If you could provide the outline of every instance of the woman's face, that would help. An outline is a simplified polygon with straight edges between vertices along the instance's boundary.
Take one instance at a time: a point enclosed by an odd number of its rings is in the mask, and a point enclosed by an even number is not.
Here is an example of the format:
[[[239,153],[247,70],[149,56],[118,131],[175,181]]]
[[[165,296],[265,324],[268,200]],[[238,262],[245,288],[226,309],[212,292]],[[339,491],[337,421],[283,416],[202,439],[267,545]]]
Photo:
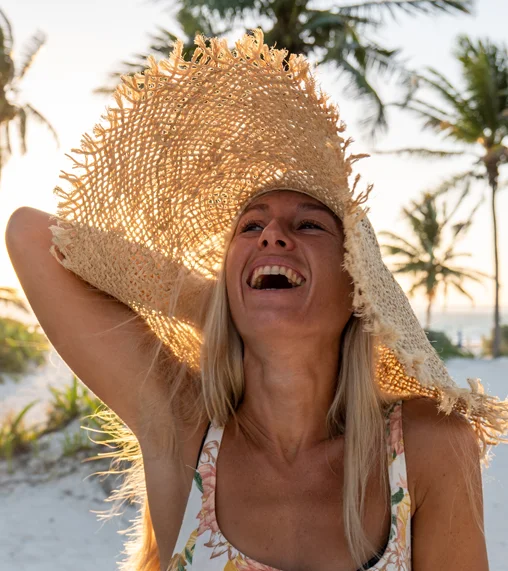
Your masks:
[[[239,219],[226,259],[226,282],[229,303],[234,323],[244,341],[267,335],[304,336],[331,337],[333,341],[340,339],[340,335],[352,312],[351,296],[353,289],[351,277],[342,267],[344,254],[342,225],[329,209],[317,200],[298,192],[283,190],[262,195],[250,204]]]

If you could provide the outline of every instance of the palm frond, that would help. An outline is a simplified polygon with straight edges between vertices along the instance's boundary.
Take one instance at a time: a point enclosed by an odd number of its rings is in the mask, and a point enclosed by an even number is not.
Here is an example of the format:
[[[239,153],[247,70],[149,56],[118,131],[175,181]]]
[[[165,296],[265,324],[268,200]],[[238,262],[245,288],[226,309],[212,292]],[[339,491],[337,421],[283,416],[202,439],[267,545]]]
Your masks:
[[[413,261],[405,263],[394,264],[391,266],[392,272],[396,274],[409,273],[415,273],[424,272],[426,268],[426,264],[423,261],[419,260],[417,261]]]
[[[449,248],[444,254],[442,260],[443,262],[447,262],[455,259],[461,257],[472,257],[472,254],[469,252],[454,252],[452,248]]]
[[[2,42],[0,47],[3,48],[4,53],[9,54],[13,51],[13,37],[12,28],[11,24],[4,11],[0,7],[0,17],[3,21],[3,24],[0,24],[0,30]]]
[[[372,133],[378,129],[387,129],[387,124],[384,105],[377,92],[367,79],[364,72],[360,69],[356,68],[346,60],[337,60],[335,64],[348,76],[349,80],[348,89],[349,87],[351,96],[354,92],[358,97],[367,100],[369,106],[374,106],[375,112],[365,117],[361,122],[362,125],[372,125]]]
[[[420,81],[426,84],[439,92],[443,98],[455,108],[458,100],[462,104],[466,104],[466,100],[462,96],[460,90],[455,87],[446,76],[434,68],[432,67],[427,67],[426,70],[427,75],[420,74],[418,77]]]
[[[23,107],[27,117],[32,117],[36,120],[41,124],[47,127],[52,134],[57,144],[58,148],[60,144],[58,134],[48,120],[31,105],[26,103]]]
[[[342,58],[351,57],[356,62],[358,67],[366,72],[374,72],[383,75],[388,78],[402,71],[402,65],[396,60],[400,50],[387,50],[374,43],[368,43],[362,44],[359,38],[356,38],[352,41],[346,42],[339,46]],[[331,50],[330,48],[322,61],[329,61],[327,57]]]
[[[475,302],[474,299],[469,292],[468,293],[459,281],[451,280],[450,283],[455,289],[461,293],[470,300],[473,304],[473,306]]]
[[[182,38],[182,34],[176,34],[160,25],[156,31],[149,36],[150,43],[145,53],[137,53],[133,55],[131,60],[122,60],[117,67],[118,71],[108,73],[109,84],[97,87],[91,92],[96,95],[111,95],[119,84],[123,75],[132,75],[142,72],[147,67],[146,62],[148,56],[153,55],[163,59],[168,57],[176,41]],[[176,19],[184,34],[183,56],[189,59],[195,47],[194,42],[195,34],[199,32],[209,37],[225,35],[231,31],[231,24],[223,23],[220,29],[203,13],[196,14],[184,6],[177,12]]]
[[[397,241],[403,244],[408,248],[414,252],[416,254],[418,250],[414,245],[401,236],[389,231],[381,231],[380,233],[379,231],[379,236],[384,236],[393,240],[397,242]]]
[[[260,8],[260,4],[264,4],[254,0],[182,0],[182,6],[188,10],[195,8],[206,8],[211,12],[215,12],[220,17],[226,19],[243,15],[247,11],[251,11]],[[156,2],[161,0],[153,0]]]
[[[402,148],[400,149],[382,150],[376,149],[371,152],[378,154],[385,154],[408,155],[412,157],[416,157],[426,159],[440,159],[464,156],[464,151],[456,151],[435,149],[417,148]]]
[[[327,10],[307,9],[305,13],[306,15],[306,20],[304,25],[305,29],[313,32],[326,30],[329,34],[331,30],[343,29],[351,26],[351,24],[358,25],[364,24],[376,29],[381,23],[372,19],[350,14],[344,14],[340,12],[332,12]]]
[[[460,222],[456,223],[452,226],[453,238],[452,246],[454,244],[461,234],[465,233],[471,226],[477,211],[484,201],[483,195],[481,198],[473,208],[466,219]]]
[[[17,75],[16,80],[21,80],[25,75],[32,65],[35,59],[35,58],[46,41],[46,35],[41,31],[37,31],[30,39],[25,51],[21,65],[20,70]]]
[[[10,126],[11,122],[9,121],[4,124],[5,130],[5,136],[6,144],[7,156],[11,156],[12,154],[12,149],[10,135]]]
[[[387,253],[385,254],[389,256],[398,255],[403,255],[412,260],[417,259],[417,254],[402,247],[390,244],[384,244],[380,247]]]
[[[470,14],[473,6],[472,0],[372,0],[339,7],[344,13],[363,14],[366,16],[382,16],[386,13],[395,19],[398,10],[403,13],[410,15],[422,14],[431,15],[439,13],[452,13],[456,12]]]
[[[25,109],[21,106],[18,110],[18,118],[19,136],[21,148],[21,153],[25,155],[27,151],[26,138],[26,126],[27,118]]]
[[[417,113],[430,115],[445,122],[449,117],[450,113],[445,109],[438,107],[434,104],[431,104],[419,98],[409,96],[402,102],[392,102],[386,105],[397,107],[403,109],[409,109]]]
[[[471,188],[471,180],[468,178],[466,178],[462,180],[465,182],[464,186],[461,192],[460,192],[451,208],[451,211],[448,211],[448,205],[446,202],[443,206],[443,215],[442,224],[446,226],[455,215],[458,210],[463,203],[464,199],[470,194]],[[460,227],[465,223],[462,221],[455,224],[453,228],[456,226]],[[441,186],[441,195],[443,192]],[[456,234],[454,231],[454,237]]]
[[[5,92],[5,88],[11,84],[15,76],[15,68],[13,58],[13,38],[11,25],[5,13],[0,8],[0,17],[4,23],[0,22],[0,88]]]
[[[472,136],[475,141],[478,137],[478,133],[475,129],[471,135],[472,130],[465,123],[462,117],[458,117],[453,113],[449,113],[444,117],[440,112],[434,113],[431,106],[426,107],[419,106],[406,99],[402,102],[392,102],[388,105],[409,111],[414,114],[419,118],[423,120],[423,128],[441,132],[447,137],[453,135],[455,139],[460,140],[463,131],[467,131],[468,143]]]
[[[485,278],[492,279],[492,276],[478,270],[474,270],[470,268],[458,267],[453,267],[443,266],[441,271],[442,271],[443,276],[447,277],[449,276],[453,276],[462,280],[467,278],[467,279],[481,283]]]
[[[431,190],[425,191],[437,197],[446,193],[455,188],[462,182],[466,183],[475,179],[478,178],[478,174],[474,170],[468,169],[467,170],[452,176],[448,178],[441,182],[438,186]]]
[[[475,102],[475,116],[481,124],[488,126],[491,132],[495,133],[502,125],[504,121],[499,122],[501,112],[508,106],[507,88],[508,84],[508,51],[506,46],[498,46],[488,39],[474,42],[468,37],[463,35],[458,38],[454,54],[462,65],[462,73],[468,94]]]

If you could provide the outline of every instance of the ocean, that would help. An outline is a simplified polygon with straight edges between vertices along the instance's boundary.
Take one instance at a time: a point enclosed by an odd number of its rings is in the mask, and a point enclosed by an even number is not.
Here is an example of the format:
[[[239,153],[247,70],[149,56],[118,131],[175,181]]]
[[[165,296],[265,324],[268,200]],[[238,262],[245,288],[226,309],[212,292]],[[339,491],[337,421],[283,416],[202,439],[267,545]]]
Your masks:
[[[452,308],[445,310],[441,310],[433,312],[431,322],[431,330],[444,331],[454,344],[458,344],[461,339],[463,348],[470,349],[474,354],[478,353],[481,348],[482,337],[491,337],[493,325],[493,309],[483,307],[479,308],[462,309]],[[508,308],[501,308],[501,324],[508,324]],[[424,310],[417,310],[415,312],[422,325],[425,320],[425,314]]]

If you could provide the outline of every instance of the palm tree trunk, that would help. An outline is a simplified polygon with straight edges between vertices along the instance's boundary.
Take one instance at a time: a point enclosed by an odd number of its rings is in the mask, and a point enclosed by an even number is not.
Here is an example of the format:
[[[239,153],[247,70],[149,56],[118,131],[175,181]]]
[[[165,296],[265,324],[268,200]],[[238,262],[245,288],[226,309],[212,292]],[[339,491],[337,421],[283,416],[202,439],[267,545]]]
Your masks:
[[[431,312],[433,300],[433,296],[428,296],[428,301],[426,313],[426,316],[425,331],[429,331],[430,330],[431,318]]]
[[[500,290],[499,267],[498,238],[496,203],[497,181],[497,177],[489,179],[492,192],[492,202],[491,202],[493,226],[494,253],[495,275],[495,293],[494,316],[494,326],[492,348],[492,355],[495,359],[500,356],[500,344],[501,340],[500,329],[500,310],[499,306]]]

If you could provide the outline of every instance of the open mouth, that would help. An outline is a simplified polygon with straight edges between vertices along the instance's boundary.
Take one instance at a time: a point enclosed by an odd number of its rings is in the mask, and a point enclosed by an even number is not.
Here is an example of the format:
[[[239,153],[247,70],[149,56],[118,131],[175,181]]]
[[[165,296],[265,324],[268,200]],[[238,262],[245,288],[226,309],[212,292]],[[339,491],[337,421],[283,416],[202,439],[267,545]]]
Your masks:
[[[254,289],[269,290],[290,289],[301,286],[306,281],[303,277],[293,270],[289,268],[281,266],[264,266],[255,269],[248,283],[249,286]]]

